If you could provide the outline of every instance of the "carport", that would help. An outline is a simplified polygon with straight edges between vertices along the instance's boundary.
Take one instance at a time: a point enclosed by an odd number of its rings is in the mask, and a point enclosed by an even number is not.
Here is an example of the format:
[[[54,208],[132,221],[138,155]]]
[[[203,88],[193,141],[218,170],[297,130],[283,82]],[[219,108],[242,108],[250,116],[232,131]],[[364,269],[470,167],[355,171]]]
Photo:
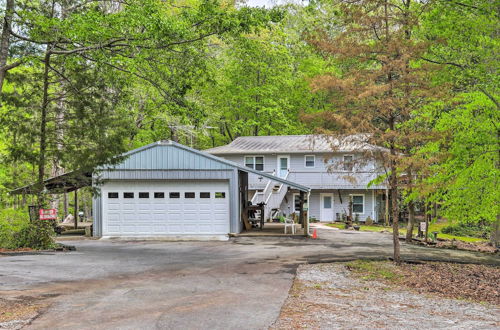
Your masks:
[[[48,193],[58,193],[77,190],[82,187],[92,185],[96,192],[93,198],[93,234],[97,237],[138,237],[142,238],[169,237],[177,239],[227,239],[228,235],[241,233],[245,227],[248,201],[248,173],[254,173],[300,191],[302,202],[309,188],[297,184],[188,147],[172,141],[158,141],[119,156],[121,160],[117,165],[97,167],[92,174],[73,172],[45,180],[44,190]],[[300,221],[304,229],[304,235],[308,236],[308,220],[302,206]],[[11,193],[35,193],[35,184],[15,190]]]

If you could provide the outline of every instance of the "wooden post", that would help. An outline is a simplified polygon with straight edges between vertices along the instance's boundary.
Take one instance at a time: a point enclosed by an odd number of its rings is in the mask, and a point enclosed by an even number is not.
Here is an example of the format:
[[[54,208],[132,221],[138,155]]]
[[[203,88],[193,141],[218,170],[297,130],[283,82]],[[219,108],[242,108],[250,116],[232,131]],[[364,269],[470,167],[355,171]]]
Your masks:
[[[307,214],[304,219],[304,224],[305,222],[304,229],[304,236],[307,237],[309,236],[309,226],[310,208],[310,192],[308,192],[307,199],[308,205]]]
[[[426,200],[425,205],[425,224],[426,222],[425,231],[425,241],[427,244],[428,240],[428,236],[429,220],[430,215],[428,209],[428,204]]]
[[[77,190],[78,192],[77,188],[74,192],[74,229],[78,229],[78,195]]]
[[[300,191],[299,196],[299,212],[300,210],[299,217],[299,223],[301,224],[302,228],[305,228],[305,223],[304,202],[304,192],[302,191]]]

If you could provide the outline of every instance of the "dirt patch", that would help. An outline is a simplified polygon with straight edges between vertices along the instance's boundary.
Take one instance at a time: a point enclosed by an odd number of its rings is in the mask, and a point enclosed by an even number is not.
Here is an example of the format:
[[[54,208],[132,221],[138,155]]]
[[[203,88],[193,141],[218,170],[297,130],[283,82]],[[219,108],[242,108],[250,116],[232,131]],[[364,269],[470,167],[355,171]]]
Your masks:
[[[47,297],[34,297],[20,296],[22,297],[10,298],[0,298],[0,329],[19,329],[28,324],[41,313],[42,310],[46,308],[48,304],[42,301]]]
[[[431,262],[419,264],[404,264],[397,266],[390,262],[377,261],[358,261],[347,264],[348,269],[352,271],[358,278],[367,279],[379,279],[384,281],[388,284],[403,286],[419,293],[425,293],[436,294],[445,297],[470,300],[478,302],[485,302],[500,305],[500,267],[480,265]]]
[[[473,328],[494,329],[500,326],[500,310],[497,306],[461,300],[450,299],[428,294],[422,294],[409,290],[405,287],[400,287],[388,284],[385,280],[361,279],[363,277],[347,269],[346,264],[335,263],[328,264],[300,265],[296,278],[278,319],[270,329],[293,329],[312,328],[316,329],[375,328],[442,328],[469,329]],[[399,274],[388,272],[384,275],[389,278],[398,278]]]
[[[0,253],[11,252],[25,252],[32,251],[34,250],[30,248],[26,248],[10,249],[0,248]]]
[[[465,242],[457,240],[440,240],[436,243],[435,247],[440,248],[446,248],[463,250],[490,253],[498,253],[499,249],[493,246],[488,243],[482,242],[481,243]]]

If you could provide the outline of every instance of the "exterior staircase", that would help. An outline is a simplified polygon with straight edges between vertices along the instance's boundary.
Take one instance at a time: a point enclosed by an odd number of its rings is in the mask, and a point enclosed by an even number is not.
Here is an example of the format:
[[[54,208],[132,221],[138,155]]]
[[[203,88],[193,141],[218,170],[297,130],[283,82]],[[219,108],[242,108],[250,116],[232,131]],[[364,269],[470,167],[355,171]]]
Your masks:
[[[284,184],[275,182],[269,179],[264,189],[264,190],[256,192],[251,200],[252,204],[258,204],[262,202],[266,204],[264,208],[264,219],[269,220],[272,216],[272,210],[279,208],[288,190],[288,186]],[[287,179],[289,173],[288,171],[283,179]],[[275,171],[271,174],[276,175]]]

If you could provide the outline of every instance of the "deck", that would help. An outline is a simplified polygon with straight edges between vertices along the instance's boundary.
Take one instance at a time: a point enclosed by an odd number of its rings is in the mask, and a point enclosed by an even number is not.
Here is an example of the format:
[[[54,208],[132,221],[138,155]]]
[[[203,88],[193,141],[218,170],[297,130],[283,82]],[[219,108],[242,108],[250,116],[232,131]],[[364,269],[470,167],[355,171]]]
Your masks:
[[[287,234],[284,233],[284,229],[285,225],[282,223],[272,223],[266,222],[262,231],[258,228],[254,228],[250,230],[244,230],[238,234],[231,234],[230,237],[276,237],[282,236],[286,237],[291,236],[304,236],[304,229],[298,224],[294,225],[296,230],[295,234],[291,234],[291,229],[287,227]]]

